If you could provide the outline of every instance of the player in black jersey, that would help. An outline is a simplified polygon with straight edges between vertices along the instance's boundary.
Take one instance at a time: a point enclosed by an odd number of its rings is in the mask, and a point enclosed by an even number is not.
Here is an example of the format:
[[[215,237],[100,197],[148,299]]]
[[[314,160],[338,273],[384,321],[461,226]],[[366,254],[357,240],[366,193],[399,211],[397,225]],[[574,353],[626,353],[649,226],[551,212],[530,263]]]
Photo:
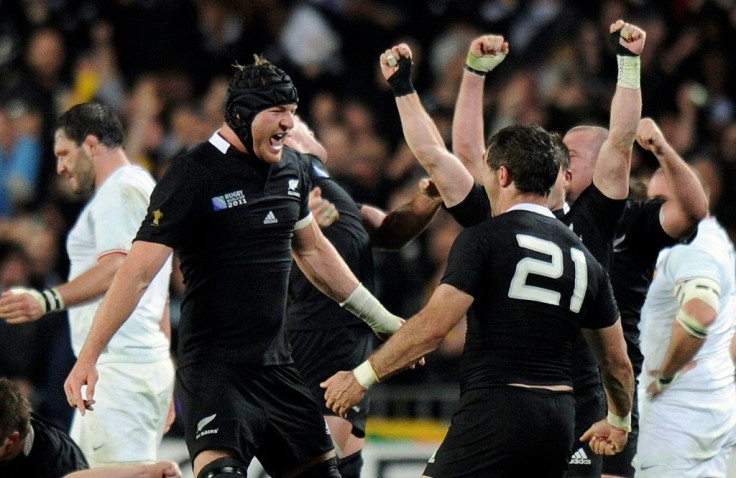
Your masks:
[[[87,461],[81,450],[67,434],[42,417],[32,413],[30,404],[15,383],[6,378],[0,378],[0,476],[9,478],[20,477],[47,478],[58,478],[64,476],[68,478],[131,478],[144,476],[157,477],[181,477],[181,473],[176,462],[161,462],[149,464],[110,466],[89,469]]]
[[[440,200],[437,192],[430,193],[427,189],[419,189],[410,202],[387,213],[371,206],[356,203],[344,189],[331,178],[326,165],[327,153],[303,121],[296,116],[294,129],[290,133],[286,143],[294,149],[308,154],[308,171],[314,190],[320,194],[310,201],[310,207],[327,237],[359,280],[371,291],[374,285],[374,270],[372,248],[398,249],[416,237],[427,225],[439,208]],[[290,301],[287,313],[286,328],[294,359],[316,401],[324,404],[321,382],[338,371],[354,367],[365,360],[375,348],[376,338],[371,329],[313,286],[298,267],[292,266],[289,282]],[[342,478],[359,478],[363,462],[361,451],[365,441],[365,424],[370,401],[366,398],[349,412],[346,418],[339,417],[323,405],[322,412],[329,426],[332,439],[339,457],[338,469]],[[325,223],[319,222],[324,210]]]
[[[92,400],[97,376],[94,364],[113,333],[121,326],[144,292],[148,283],[174,249],[180,258],[185,287],[179,332],[177,384],[182,406],[186,440],[195,476],[212,478],[245,474],[249,463],[255,455],[271,476],[338,476],[334,453],[320,410],[292,362],[284,326],[289,271],[293,257],[312,283],[369,324],[376,333],[394,333],[402,321],[390,313],[361,285],[314,222],[307,203],[311,184],[304,157],[283,144],[293,126],[298,97],[289,75],[259,56],[252,65],[237,66],[229,85],[224,123],[209,140],[177,156],[152,194],[149,210],[129,253],[98,310],[91,331],[65,384],[68,399],[84,414],[81,386],[87,383],[86,398]]]
[[[572,391],[571,361],[572,347],[581,327],[586,328],[586,337],[599,358],[609,402],[609,417],[595,424],[583,437],[597,453],[616,453],[626,445],[625,419],[631,408],[633,377],[610,284],[603,268],[570,230],[560,223],[547,208],[547,199],[567,150],[558,135],[548,133],[538,126],[508,126],[494,135],[484,157],[487,167],[482,176],[495,217],[462,232],[452,247],[444,277],[425,307],[366,362],[351,372],[340,372],[325,382],[327,404],[342,415],[361,398],[371,384],[403,370],[420,357],[432,351],[472,305],[474,314],[468,317],[467,338],[462,358],[460,404],[446,437],[425,470],[425,477],[477,476],[492,477],[525,476],[560,477],[565,473],[574,436],[574,397]],[[417,94],[397,96],[403,119],[423,110]],[[384,74],[390,73],[388,55],[406,57],[409,48],[402,44],[381,57]]]
[[[638,57],[626,56],[623,46],[619,50],[619,81],[611,106],[610,133],[602,128],[586,126],[573,128],[562,139],[569,148],[572,164],[571,173],[564,167],[548,204],[555,214],[577,234],[595,257],[611,272],[615,296],[619,305],[630,358],[637,373],[640,363],[636,324],[657,251],[692,230],[704,208],[700,186],[681,160],[662,158],[669,166],[669,177],[683,190],[679,198],[664,205],[660,202],[638,203],[622,199],[627,197],[632,125],[640,130],[638,119],[641,103],[638,81]],[[503,59],[508,48],[501,36],[489,35],[477,39],[471,44],[468,59],[469,66],[464,74],[453,123],[453,147],[470,172],[478,170],[483,149],[482,101],[484,82],[484,66],[488,72]],[[578,432],[582,432],[603,413],[603,397],[594,360],[587,346],[580,339],[575,349],[574,364],[575,389],[578,400],[577,416]],[[635,400],[632,421],[633,430],[626,451],[615,456],[599,458],[590,455],[576,443],[568,477],[598,477],[602,470],[610,476],[633,477],[634,470],[631,464],[636,450],[637,417]],[[436,176],[432,176],[442,193],[444,187],[452,189],[443,193],[456,205],[448,209],[463,225],[473,225],[483,218],[485,195],[478,185],[457,189],[457,165],[445,160],[442,169],[455,168],[443,175],[454,178],[446,183]],[[634,26],[617,22],[610,27],[626,39],[619,39],[631,53],[641,53],[644,33]],[[629,312],[632,294],[636,296],[637,320],[631,321]],[[638,239],[636,247],[623,249],[612,246]],[[572,203],[568,212],[563,209],[566,201]],[[619,152],[611,147],[619,144]],[[624,212],[621,224],[616,223]]]

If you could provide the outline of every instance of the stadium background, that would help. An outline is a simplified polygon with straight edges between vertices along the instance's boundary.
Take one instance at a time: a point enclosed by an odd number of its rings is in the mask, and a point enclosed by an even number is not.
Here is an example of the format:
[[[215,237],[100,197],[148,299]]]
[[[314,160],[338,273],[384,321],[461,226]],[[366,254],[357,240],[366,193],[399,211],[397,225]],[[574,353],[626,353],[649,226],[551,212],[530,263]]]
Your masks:
[[[360,201],[388,209],[407,200],[423,173],[404,143],[392,96],[378,70],[378,54],[402,40],[410,44],[415,56],[415,85],[449,145],[452,110],[469,42],[482,33],[504,33],[512,50],[505,63],[489,76],[485,105],[488,134],[510,123],[537,123],[560,133],[581,122],[605,125],[616,76],[615,58],[607,42],[608,24],[621,17],[646,29],[647,41],[642,60],[643,115],[655,118],[674,147],[710,181],[713,210],[735,238],[736,124],[734,82],[736,7],[733,0],[616,0],[585,2],[557,0],[408,0],[400,2],[369,0],[107,0],[0,0],[0,290],[19,284],[45,288],[63,281],[68,271],[63,239],[86,199],[72,196],[65,181],[56,178],[51,130],[54,119],[73,104],[94,99],[110,104],[125,122],[127,154],[159,178],[178,151],[205,140],[222,121],[224,95],[233,62],[247,63],[258,52],[290,73],[300,91],[299,111],[327,148],[331,173]],[[366,477],[377,456],[402,456],[399,449],[424,458],[381,469],[382,476],[416,476],[442,435],[457,399],[457,369],[464,336],[462,325],[428,359],[427,367],[400,375],[376,388],[367,451]],[[57,316],[17,328],[0,321],[0,375],[15,378],[31,398],[35,409],[65,427],[71,417],[61,386],[72,363],[66,321]],[[460,229],[442,211],[425,233],[400,252],[376,251],[377,293],[391,311],[408,318],[422,306],[441,276],[449,247]],[[632,169],[633,185],[644,182],[657,163],[637,148]],[[182,289],[179,277],[172,284],[174,326]],[[166,453],[180,454],[180,443],[174,438],[165,444]],[[172,435],[182,432],[176,423]]]

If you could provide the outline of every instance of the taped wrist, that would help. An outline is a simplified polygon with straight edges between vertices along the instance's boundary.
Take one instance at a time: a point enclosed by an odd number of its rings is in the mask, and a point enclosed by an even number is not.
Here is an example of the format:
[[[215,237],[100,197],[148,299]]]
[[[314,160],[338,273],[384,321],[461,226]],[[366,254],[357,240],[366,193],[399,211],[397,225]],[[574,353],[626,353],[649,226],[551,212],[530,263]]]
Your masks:
[[[363,387],[367,389],[374,384],[380,382],[378,377],[369,360],[366,360],[353,370],[353,373],[358,383]]]
[[[388,78],[388,82],[395,97],[397,97],[415,93],[411,78],[412,66],[412,60],[402,56],[398,61],[398,69],[392,76]]]
[[[607,422],[612,426],[626,431],[627,433],[631,431],[631,415],[630,411],[626,416],[622,417],[615,414],[609,410],[607,416]]]
[[[617,85],[629,89],[640,89],[640,57],[620,44],[620,30],[610,34],[610,40],[616,53],[618,65],[618,72]]]
[[[504,60],[506,53],[497,53],[492,56],[477,56],[469,51],[466,60],[465,70],[477,75],[482,76],[491,71]]]
[[[401,323],[400,318],[392,314],[361,284],[352,292],[345,301],[340,303],[341,306],[355,315],[369,325],[374,332],[392,334],[401,327]]]
[[[14,294],[28,294],[39,304],[44,314],[59,311],[64,309],[63,299],[56,289],[47,289],[40,292],[34,289],[21,287],[14,287],[9,290]]]

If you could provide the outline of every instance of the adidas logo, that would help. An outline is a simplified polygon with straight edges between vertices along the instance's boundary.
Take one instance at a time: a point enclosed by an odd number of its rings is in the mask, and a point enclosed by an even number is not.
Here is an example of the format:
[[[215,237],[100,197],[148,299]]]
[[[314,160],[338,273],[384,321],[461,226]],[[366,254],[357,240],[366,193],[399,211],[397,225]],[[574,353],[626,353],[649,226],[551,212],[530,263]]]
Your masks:
[[[273,224],[278,223],[278,221],[273,212],[274,211],[269,211],[263,221],[263,224]]]
[[[581,448],[573,454],[569,463],[573,465],[591,465],[591,460],[587,456],[583,448]]]

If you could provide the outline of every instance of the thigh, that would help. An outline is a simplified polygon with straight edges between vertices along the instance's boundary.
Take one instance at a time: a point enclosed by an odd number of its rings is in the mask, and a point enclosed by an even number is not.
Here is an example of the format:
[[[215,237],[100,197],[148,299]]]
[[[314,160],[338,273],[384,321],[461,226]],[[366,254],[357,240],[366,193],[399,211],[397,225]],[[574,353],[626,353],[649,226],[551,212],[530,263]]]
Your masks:
[[[73,436],[82,449],[91,466],[97,466],[120,463],[155,462],[162,435],[166,417],[173,392],[173,366],[169,360],[153,364],[143,363],[113,363],[99,364],[98,369],[100,377],[96,387],[94,411],[82,417],[75,414],[73,429]]]
[[[314,399],[320,405],[321,413],[327,416],[335,416],[334,412],[327,407],[324,398],[324,391],[319,384],[339,371],[352,369],[368,358],[374,349],[375,341],[375,336],[369,328],[362,325],[325,330],[291,330],[288,334],[295,363]],[[370,393],[367,393],[363,400],[348,412],[347,419],[353,426],[352,434],[361,438],[365,436],[365,424],[370,405]]]
[[[470,476],[501,477],[518,476],[561,477],[567,467],[574,426],[574,400],[572,395],[513,387],[500,387],[463,393],[457,413],[453,417],[450,428],[441,446],[429,461],[424,474],[430,477],[451,477]]]
[[[272,367],[268,374],[268,380],[263,382],[263,405],[267,423],[263,438],[256,455],[266,471],[272,476],[280,476],[333,449],[326,423],[319,407],[304,384],[295,366]]]

